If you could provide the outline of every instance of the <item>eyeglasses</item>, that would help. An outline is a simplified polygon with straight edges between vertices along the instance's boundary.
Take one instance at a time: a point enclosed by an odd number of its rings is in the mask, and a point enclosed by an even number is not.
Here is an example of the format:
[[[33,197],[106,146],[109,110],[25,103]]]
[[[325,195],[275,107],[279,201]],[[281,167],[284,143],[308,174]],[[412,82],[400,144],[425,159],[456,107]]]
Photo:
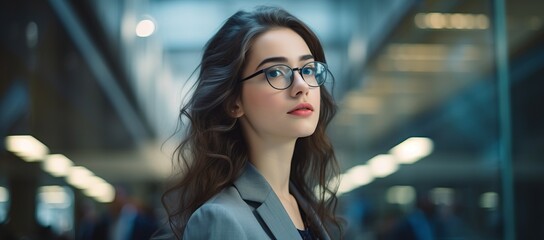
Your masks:
[[[284,64],[279,64],[271,66],[267,68],[262,69],[247,77],[242,79],[241,81],[245,81],[250,79],[264,72],[266,79],[270,85],[274,88],[279,90],[283,90],[289,88],[292,84],[294,80],[294,72],[297,71],[300,73],[304,81],[311,87],[317,87],[323,85],[329,77],[330,73],[326,64],[320,62],[314,61],[306,64],[299,68],[292,68]]]

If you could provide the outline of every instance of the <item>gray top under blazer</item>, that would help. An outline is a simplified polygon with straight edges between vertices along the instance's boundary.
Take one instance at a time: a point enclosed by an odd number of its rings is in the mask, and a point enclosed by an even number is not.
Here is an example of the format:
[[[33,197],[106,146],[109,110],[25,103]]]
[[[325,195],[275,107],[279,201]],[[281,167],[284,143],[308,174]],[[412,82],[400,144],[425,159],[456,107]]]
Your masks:
[[[276,239],[280,240],[287,239],[301,239],[300,235],[280,201],[266,180],[252,164],[248,163],[242,175],[235,181],[233,185],[221,191],[205,203],[192,214],[186,226],[183,237],[184,240],[201,239],[225,239],[242,240]],[[330,239],[315,211],[308,205],[291,183],[290,191],[297,200],[301,210],[308,216],[312,225],[319,226],[320,234],[326,239]]]

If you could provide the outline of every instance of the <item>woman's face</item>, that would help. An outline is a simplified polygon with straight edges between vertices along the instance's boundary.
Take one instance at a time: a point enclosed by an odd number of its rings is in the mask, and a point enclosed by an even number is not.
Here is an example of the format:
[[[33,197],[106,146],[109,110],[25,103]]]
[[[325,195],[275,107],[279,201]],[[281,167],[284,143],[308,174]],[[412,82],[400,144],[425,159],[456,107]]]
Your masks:
[[[311,135],[315,130],[320,116],[320,87],[311,87],[304,81],[299,72],[295,70],[293,84],[285,90],[274,89],[267,81],[264,72],[244,82],[242,88],[242,93],[237,102],[241,124],[246,133],[261,138],[294,139]],[[258,36],[253,42],[242,77],[247,77],[260,70],[278,64],[285,64],[292,68],[300,68],[306,63],[315,61],[306,43],[299,35],[289,28],[274,28]]]

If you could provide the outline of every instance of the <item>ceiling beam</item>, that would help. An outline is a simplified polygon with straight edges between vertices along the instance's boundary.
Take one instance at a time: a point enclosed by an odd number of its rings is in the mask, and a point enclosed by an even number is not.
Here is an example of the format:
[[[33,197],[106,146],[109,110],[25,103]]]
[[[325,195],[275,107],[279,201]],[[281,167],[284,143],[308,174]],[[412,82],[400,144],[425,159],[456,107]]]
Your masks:
[[[111,70],[108,66],[103,55],[93,41],[70,4],[65,0],[49,0],[50,4],[60,19],[68,34],[72,39],[76,47],[80,52],[100,86],[118,114],[123,124],[136,143],[149,137],[149,135],[145,129],[145,125],[135,108],[129,101]]]

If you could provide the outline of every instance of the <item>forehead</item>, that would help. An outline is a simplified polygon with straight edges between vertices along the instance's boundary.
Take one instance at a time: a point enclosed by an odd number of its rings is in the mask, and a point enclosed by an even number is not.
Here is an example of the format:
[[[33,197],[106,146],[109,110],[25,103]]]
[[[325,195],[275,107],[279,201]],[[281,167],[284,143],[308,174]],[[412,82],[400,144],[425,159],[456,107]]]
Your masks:
[[[267,58],[274,57],[283,57],[287,58],[289,62],[296,61],[300,58],[300,56],[311,54],[311,52],[308,46],[302,37],[292,30],[288,28],[273,28],[260,35],[254,39],[248,59],[248,67],[255,65]]]

